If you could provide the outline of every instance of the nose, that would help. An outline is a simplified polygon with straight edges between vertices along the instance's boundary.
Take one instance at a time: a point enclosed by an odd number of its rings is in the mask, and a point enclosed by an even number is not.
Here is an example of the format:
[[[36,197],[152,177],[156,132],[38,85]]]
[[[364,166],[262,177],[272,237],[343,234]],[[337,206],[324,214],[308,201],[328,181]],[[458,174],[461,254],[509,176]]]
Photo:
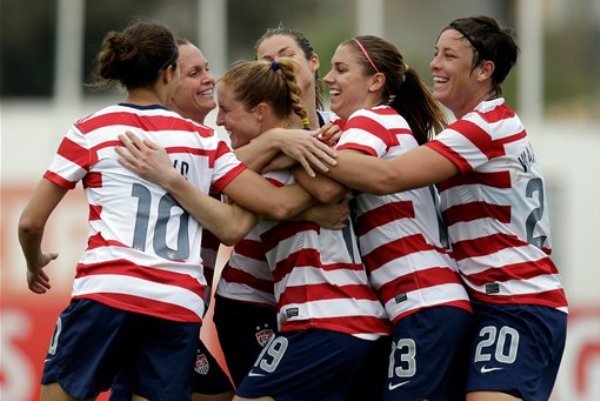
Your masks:
[[[439,55],[435,55],[429,64],[429,67],[431,71],[432,71],[436,70],[439,66]]]
[[[325,76],[323,78],[323,82],[324,82],[329,85],[330,84],[333,82],[332,73],[333,70],[329,70]]]
[[[224,117],[221,111],[219,110],[217,114],[216,120],[216,124],[219,126],[224,126],[225,122],[225,121]]]

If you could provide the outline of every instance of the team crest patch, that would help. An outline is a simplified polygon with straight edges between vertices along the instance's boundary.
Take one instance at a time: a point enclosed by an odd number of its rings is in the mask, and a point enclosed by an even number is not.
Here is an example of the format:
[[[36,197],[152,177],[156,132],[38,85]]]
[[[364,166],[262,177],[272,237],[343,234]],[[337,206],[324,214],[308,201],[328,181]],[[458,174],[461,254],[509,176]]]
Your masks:
[[[274,334],[273,330],[270,328],[266,328],[256,332],[255,336],[258,343],[261,347],[264,347],[265,345]]]
[[[198,355],[197,356],[194,367],[194,371],[199,374],[202,375],[207,375],[210,368],[208,359],[204,353]]]

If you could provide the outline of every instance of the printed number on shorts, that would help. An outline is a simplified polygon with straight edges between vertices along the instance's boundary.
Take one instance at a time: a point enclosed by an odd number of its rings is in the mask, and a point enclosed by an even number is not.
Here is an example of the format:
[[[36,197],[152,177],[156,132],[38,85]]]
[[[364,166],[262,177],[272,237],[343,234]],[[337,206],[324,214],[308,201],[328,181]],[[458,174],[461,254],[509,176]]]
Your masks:
[[[48,354],[53,355],[55,355],[57,350],[59,337],[61,333],[62,328],[62,324],[60,316],[57,320],[56,326],[53,335],[52,335],[48,351]]]
[[[268,343],[263,348],[256,361],[253,367],[258,367],[266,372],[271,373],[276,370],[288,347],[288,338],[272,335]]]
[[[158,205],[158,216],[154,226],[153,241],[153,247],[157,255],[170,260],[181,260],[189,258],[189,239],[188,228],[189,216],[185,210],[179,219],[179,229],[177,237],[177,249],[170,248],[167,243],[167,230],[173,207],[180,207],[171,195],[165,194],[160,199]],[[146,241],[148,233],[150,211],[152,198],[150,190],[146,186],[136,183],[132,189],[132,196],[138,198],[138,207],[134,229],[133,248],[144,251],[146,246]]]
[[[474,362],[490,361],[493,355],[496,361],[502,363],[511,364],[516,360],[518,351],[519,339],[519,331],[507,326],[502,326],[498,332],[496,326],[484,326],[479,333],[479,337],[484,337],[477,345],[475,353]]]
[[[416,344],[413,339],[407,338],[400,339],[396,342],[392,342],[392,346],[389,361],[388,378],[392,379],[395,375],[400,378],[408,378],[413,377],[416,373],[417,368],[416,355]],[[398,353],[400,357],[398,362],[398,366],[396,366],[396,351],[400,351]]]

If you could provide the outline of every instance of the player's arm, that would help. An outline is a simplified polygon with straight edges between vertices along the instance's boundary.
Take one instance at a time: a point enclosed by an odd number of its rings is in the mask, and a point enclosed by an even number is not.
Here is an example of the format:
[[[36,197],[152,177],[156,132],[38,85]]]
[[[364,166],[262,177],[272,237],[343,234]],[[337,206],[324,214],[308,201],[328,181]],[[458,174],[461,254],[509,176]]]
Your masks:
[[[381,195],[394,193],[438,183],[457,174],[459,170],[451,161],[442,155],[426,146],[419,147],[392,159],[382,159],[351,150],[339,151],[337,155],[337,164],[330,167],[329,171],[325,174],[350,188],[365,192]]]
[[[309,131],[298,129],[274,128],[266,131],[254,139],[248,144],[235,150],[236,155],[246,166],[255,171],[260,172],[280,152],[291,157],[303,166],[310,175],[314,175],[314,171],[311,166],[313,166],[319,171],[327,171],[329,165],[335,164],[335,152],[328,146],[316,138],[321,130]]]
[[[49,277],[42,269],[50,262],[58,257],[58,253],[49,252],[44,254],[41,249],[41,244],[46,224],[51,214],[67,192],[67,189],[59,186],[43,178],[36,188],[32,197],[21,214],[18,227],[18,235],[20,244],[27,263],[27,276],[28,288],[33,292],[37,294],[42,294],[51,288]]]

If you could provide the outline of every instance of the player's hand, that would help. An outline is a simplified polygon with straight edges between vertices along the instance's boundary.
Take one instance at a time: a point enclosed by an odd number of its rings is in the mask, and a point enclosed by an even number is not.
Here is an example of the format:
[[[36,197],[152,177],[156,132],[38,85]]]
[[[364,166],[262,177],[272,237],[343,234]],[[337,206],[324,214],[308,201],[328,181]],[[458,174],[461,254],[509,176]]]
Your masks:
[[[316,176],[313,167],[322,172],[329,171],[328,165],[336,165],[335,156],[336,152],[316,137],[321,130],[310,131],[299,129],[273,129],[270,134],[276,136],[276,141],[281,152],[300,163],[302,166],[311,177]]]
[[[119,140],[123,143],[124,147],[116,147],[115,150],[120,156],[118,160],[121,165],[137,174],[146,180],[162,185],[174,177],[178,175],[177,171],[173,168],[172,163],[165,149],[153,142],[148,140],[143,140],[128,130],[124,135],[119,135]]]
[[[329,146],[332,147],[338,142],[342,134],[342,130],[340,126],[334,123],[330,122],[319,129],[317,133],[317,138]]]
[[[350,212],[347,199],[345,199],[337,203],[327,204],[320,204],[313,206],[305,211],[306,219],[319,225],[320,227],[328,229],[337,230],[343,229],[347,225]]]
[[[58,257],[58,253],[41,253],[34,265],[28,265],[27,270],[27,281],[29,290],[37,294],[45,294],[51,287],[49,277],[43,269],[47,265]]]

